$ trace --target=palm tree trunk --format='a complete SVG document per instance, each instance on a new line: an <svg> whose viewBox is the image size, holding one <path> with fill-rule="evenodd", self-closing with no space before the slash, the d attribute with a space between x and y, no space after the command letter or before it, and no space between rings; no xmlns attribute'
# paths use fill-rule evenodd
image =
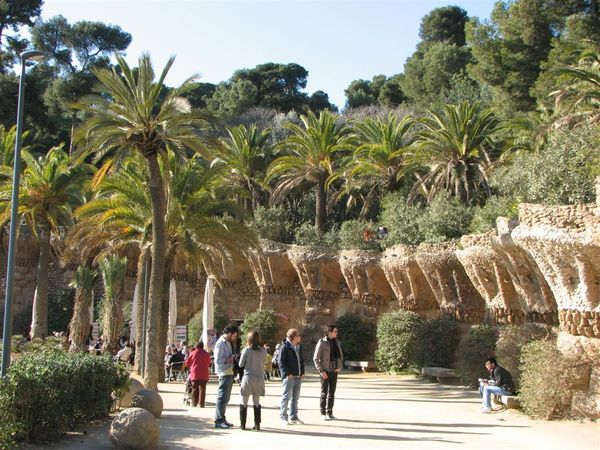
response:
<svg viewBox="0 0 600 450"><path fill-rule="evenodd" d="M322 176L318 181L316 187L316 205L315 226L317 229L319 235L323 235L326 230L326 201L325 180Z"/></svg>
<svg viewBox="0 0 600 450"><path fill-rule="evenodd" d="M124 297L124 271L123 277L119 276L112 280L112 286L110 290L111 294L104 297L104 336L103 351L108 351L114 356L119 349L119 337L123 324L123 313L122 309Z"/></svg>
<svg viewBox="0 0 600 450"><path fill-rule="evenodd" d="M164 188L164 183L158 162L157 153L151 153L146 155L149 171L150 192L152 204L152 261L150 279L146 344L146 354L144 384L148 388L157 390L158 376L158 369L162 368L163 356L159 346L160 330L161 303L163 299L163 281L165 265L166 247L166 226L165 222L166 196Z"/></svg>
<svg viewBox="0 0 600 450"><path fill-rule="evenodd" d="M91 321L90 312L90 306L92 298L92 291L87 291L81 287L77 287L75 294L73 315L69 325L71 345L70 346L69 351L73 352L78 351L86 351L87 347L87 339L90 334L90 325Z"/></svg>
<svg viewBox="0 0 600 450"><path fill-rule="evenodd" d="M163 282L163 296L161 306L159 348L161 349L165 349L167 344L168 336L169 309L170 299L170 289L171 273L173 262L173 256L170 252L166 255L165 262L165 268ZM162 366L158 366L158 380L164 380L164 370Z"/></svg>
<svg viewBox="0 0 600 450"><path fill-rule="evenodd" d="M31 338L40 338L44 339L48 333L48 290L49 278L48 273L51 247L50 238L50 227L47 223L40 226L40 250L37 269L37 282L34 296L32 320L30 335Z"/></svg>
<svg viewBox="0 0 600 450"><path fill-rule="evenodd" d="M147 248L142 248L139 255L136 280L136 288L135 292L137 297L134 302L137 306L135 311L131 312L135 315L136 330L135 328L135 361L134 370L138 375L141 374L141 359L142 353L141 349L143 329L144 292L145 286L146 266L149 256L149 252Z"/></svg>

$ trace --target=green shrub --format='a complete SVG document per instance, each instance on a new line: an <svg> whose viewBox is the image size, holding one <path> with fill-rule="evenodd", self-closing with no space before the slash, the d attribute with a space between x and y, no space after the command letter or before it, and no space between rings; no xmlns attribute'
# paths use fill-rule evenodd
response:
<svg viewBox="0 0 600 450"><path fill-rule="evenodd" d="M277 317L274 311L266 309L260 309L248 314L244 317L244 321L241 326L241 334L242 346L246 346L246 336L248 332L255 331L259 333L263 343L269 343L273 345L277 336L278 329L279 327Z"/></svg>
<svg viewBox="0 0 600 450"><path fill-rule="evenodd" d="M58 289L49 293L48 300L48 330L49 334L56 332L66 332L73 313L74 297L75 294L74 289Z"/></svg>
<svg viewBox="0 0 600 450"><path fill-rule="evenodd" d="M339 249L339 237L336 229L332 229L320 236L316 228L313 224L307 222L298 227L295 234L295 243L298 245L321 247L332 249Z"/></svg>
<svg viewBox="0 0 600 450"><path fill-rule="evenodd" d="M518 204L513 198L491 196L493 197L488 198L484 206L475 208L473 215L473 218L469 226L469 233L483 233L496 228L496 219L499 217L515 217L517 214L517 208Z"/></svg>
<svg viewBox="0 0 600 450"><path fill-rule="evenodd" d="M521 376L519 395L522 407L527 414L535 418L546 419L552 419L564 417L569 412L573 391L570 387L574 377L573 364L558 351L553 341L547 340L540 340L526 344L522 350L520 366Z"/></svg>
<svg viewBox="0 0 600 450"><path fill-rule="evenodd" d="M410 245L414 245L422 242L424 238L417 224L417 219L423 212L422 208L416 207L410 207L406 205L406 197L398 193L390 193L385 196L382 201L382 211L380 217L380 223L388 229L388 236L383 241L384 247L391 247L399 244Z"/></svg>
<svg viewBox="0 0 600 450"><path fill-rule="evenodd" d="M376 359L377 365L381 370L391 372L398 372L405 371L416 372L417 368L414 351L417 343L419 330L422 325L423 319L413 312L403 310L399 310L384 314L380 318L377 327L377 341L378 347L376 353Z"/></svg>
<svg viewBox="0 0 600 450"><path fill-rule="evenodd" d="M346 313L336 319L335 323L339 331L338 336L342 344L342 348L345 360L357 361L373 360L372 347L376 339L376 329L374 325L357 315Z"/></svg>
<svg viewBox="0 0 600 450"><path fill-rule="evenodd" d="M454 357L459 341L459 330L456 321L444 318L443 319L427 320L423 322L419 330L418 337L418 344L416 348L416 360L420 366L447 367L451 367L454 361Z"/></svg>
<svg viewBox="0 0 600 450"><path fill-rule="evenodd" d="M291 218L289 212L285 209L281 207L258 207L255 212L253 226L260 238L285 243L293 243L293 234L291 224Z"/></svg>
<svg viewBox="0 0 600 450"><path fill-rule="evenodd" d="M548 337L551 330L541 325L535 324L527 324L520 326L505 326L500 328L496 345L496 357L499 364L510 372L517 387L519 387L521 374L519 366L520 362L521 352L525 345L533 341Z"/></svg>
<svg viewBox="0 0 600 450"><path fill-rule="evenodd" d="M445 193L439 193L431 202L427 207L422 215L415 219L425 242L441 242L460 237L464 234L467 234L469 225L472 219L473 210L467 206L463 205L457 198L451 197Z"/></svg>
<svg viewBox="0 0 600 450"><path fill-rule="evenodd" d="M552 132L546 147L538 153L527 153L514 158L511 164L496 171L492 178L492 185L501 195L517 199L521 202L552 204L590 203L595 199L594 182L595 176L599 175L600 159L598 152L600 145L600 130L596 124L588 124L572 129L563 129Z"/></svg>
<svg viewBox="0 0 600 450"><path fill-rule="evenodd" d="M13 362L9 369L7 377L0 383L0 421L3 425L0 433L0 437L7 439L2 445L7 446L13 441L44 442L55 438L78 424L108 416L114 402L113 393L122 394L127 382L128 376L126 371L121 365L115 365L110 356L97 356L85 353L68 353L61 351L39 351L25 354Z"/></svg>
<svg viewBox="0 0 600 450"><path fill-rule="evenodd" d="M461 347L460 352L459 367L458 374L464 384L472 386L477 386L477 378L486 378L489 374L485 368L485 360L495 355L497 335L494 329L488 325L479 325L471 328L465 341Z"/></svg>
<svg viewBox="0 0 600 450"><path fill-rule="evenodd" d="M194 344L200 340L202 333L202 311L199 311L191 317L187 324L187 339L190 344Z"/></svg>
<svg viewBox="0 0 600 450"><path fill-rule="evenodd" d="M342 224L339 234L340 248L345 249L375 250L379 250L380 246L378 241L374 239L373 240L365 241L364 236L364 231L368 228L375 234L376 225L371 222L363 220L348 220Z"/></svg>

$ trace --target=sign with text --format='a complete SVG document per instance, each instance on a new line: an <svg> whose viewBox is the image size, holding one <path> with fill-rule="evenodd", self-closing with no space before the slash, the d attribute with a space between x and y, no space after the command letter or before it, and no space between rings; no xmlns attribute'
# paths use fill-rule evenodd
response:
<svg viewBox="0 0 600 450"><path fill-rule="evenodd" d="M177 325L175 328L175 336L176 342L180 342L186 340L187 340L187 326L185 325Z"/></svg>

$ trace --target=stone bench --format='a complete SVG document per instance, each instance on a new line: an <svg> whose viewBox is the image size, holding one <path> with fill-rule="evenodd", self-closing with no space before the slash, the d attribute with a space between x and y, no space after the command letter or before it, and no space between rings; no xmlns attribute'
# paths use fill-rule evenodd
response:
<svg viewBox="0 0 600 450"><path fill-rule="evenodd" d="M352 369L360 369L364 372L373 371L377 370L376 363L372 361L345 361L344 365L349 368Z"/></svg>
<svg viewBox="0 0 600 450"><path fill-rule="evenodd" d="M422 375L427 377L433 381L437 381L443 384L456 384L459 380L454 370L449 368L437 367L424 367L420 370Z"/></svg>
<svg viewBox="0 0 600 450"><path fill-rule="evenodd" d="M498 402L503 404L508 409L520 409L520 402L517 395L503 395L501 396L495 396Z"/></svg>

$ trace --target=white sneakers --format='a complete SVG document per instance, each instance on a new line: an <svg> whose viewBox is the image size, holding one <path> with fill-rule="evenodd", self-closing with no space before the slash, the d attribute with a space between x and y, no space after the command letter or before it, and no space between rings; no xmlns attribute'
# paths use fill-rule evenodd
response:
<svg viewBox="0 0 600 450"><path fill-rule="evenodd" d="M484 414L490 414L492 411L493 410L489 407L484 406L484 407L481 408L481 413Z"/></svg>
<svg viewBox="0 0 600 450"><path fill-rule="evenodd" d="M334 420L336 419L334 415L332 414L326 414L321 415L322 420L327 421Z"/></svg>
<svg viewBox="0 0 600 450"><path fill-rule="evenodd" d="M293 419L289 420L288 424L295 425L303 425L304 423L303 421L297 418L298 419Z"/></svg>

